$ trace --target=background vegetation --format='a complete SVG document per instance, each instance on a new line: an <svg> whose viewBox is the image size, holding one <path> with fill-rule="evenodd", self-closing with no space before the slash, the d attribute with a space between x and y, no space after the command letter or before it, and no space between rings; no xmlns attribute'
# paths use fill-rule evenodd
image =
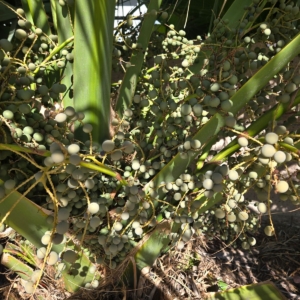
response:
<svg viewBox="0 0 300 300"><path fill-rule="evenodd" d="M9 24L0 41L1 80L0 101L1 122L0 137L0 201L1 231L10 236L3 251L2 264L16 271L22 279L19 289L26 295L33 295L45 276L63 280L63 289L73 293L83 286L90 289L107 284L107 273L116 269L119 276L114 281L118 289L122 283L135 288L141 271L163 253L183 250L188 242L204 234L208 240L217 237L232 247L248 250L256 244L255 236L261 225L260 215L269 214L269 224L263 230L268 237L275 235L270 209L274 192L280 195L280 199L299 205L298 170L288 168L299 161L298 109L300 76L298 70L299 40L298 29L299 9L297 1L238 1L178 1L151 0L147 3L147 11L137 27L132 26L134 17L130 14L114 28L115 1L55 0L48 1L24 0L15 3L0 0L3 24ZM246 194L250 189L256 193L255 210L251 210ZM13 243L10 228L14 228Z"/></svg>

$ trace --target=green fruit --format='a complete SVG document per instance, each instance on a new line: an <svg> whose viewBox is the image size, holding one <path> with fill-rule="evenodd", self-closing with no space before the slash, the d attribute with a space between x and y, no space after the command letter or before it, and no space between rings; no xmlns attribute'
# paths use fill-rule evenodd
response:
<svg viewBox="0 0 300 300"><path fill-rule="evenodd" d="M64 240L64 235L57 233L56 232L53 236L53 237L52 241L54 245L55 244L59 245L57 244L62 244Z"/></svg>
<svg viewBox="0 0 300 300"><path fill-rule="evenodd" d="M221 102L219 98L217 97L212 98L209 102L209 106L211 107L215 107L214 108L219 106L220 102Z"/></svg>
<svg viewBox="0 0 300 300"><path fill-rule="evenodd" d="M13 179L8 179L10 180L6 180L4 183L4 187L6 190L10 190L14 189L16 185L16 181Z"/></svg>
<svg viewBox="0 0 300 300"><path fill-rule="evenodd" d="M48 44L46 43L42 43L41 46L40 46L42 50L47 50L48 48Z"/></svg>
<svg viewBox="0 0 300 300"><path fill-rule="evenodd" d="M264 23L262 23L261 25L260 23L260 27L263 31L264 30L269 27L268 26L268 25Z"/></svg>
<svg viewBox="0 0 300 300"><path fill-rule="evenodd" d="M296 85L299 85L300 83L300 75L297 75L293 77L292 80Z"/></svg>
<svg viewBox="0 0 300 300"><path fill-rule="evenodd" d="M242 242L242 245L241 245L244 250L249 250L250 248L250 246L248 242Z"/></svg>
<svg viewBox="0 0 300 300"><path fill-rule="evenodd" d="M108 152L110 152L114 150L115 146L115 144L113 140L106 140L102 143L102 147L103 151Z"/></svg>
<svg viewBox="0 0 300 300"><path fill-rule="evenodd" d="M248 244L249 242L250 246L252 246L256 245L256 239L253 237L249 237L248 240Z"/></svg>
<svg viewBox="0 0 300 300"><path fill-rule="evenodd" d="M276 150L273 146L269 144L266 144L262 146L261 151L262 155L266 158L270 158L273 157L274 153L275 155Z"/></svg>
<svg viewBox="0 0 300 300"><path fill-rule="evenodd" d="M101 219L97 216L95 216L91 218L90 221L90 226L94 228L97 228L101 223L102 225L102 223Z"/></svg>
<svg viewBox="0 0 300 300"><path fill-rule="evenodd" d="M283 141L284 142L288 144L293 145L294 144L293 139L289 137L285 137Z"/></svg>
<svg viewBox="0 0 300 300"><path fill-rule="evenodd" d="M273 236L275 233L274 228L271 226L266 226L264 229L264 233L268 236Z"/></svg>
<svg viewBox="0 0 300 300"><path fill-rule="evenodd" d="M194 149L199 149L201 146L201 142L198 140L192 140L191 143L191 147Z"/></svg>
<svg viewBox="0 0 300 300"><path fill-rule="evenodd" d="M87 189L93 189L95 185L95 183L93 179L91 178L90 178L86 180L84 184Z"/></svg>
<svg viewBox="0 0 300 300"><path fill-rule="evenodd" d="M208 190L211 190L213 188L214 184L213 180L212 180L208 178L204 180L203 183L202 182L204 188Z"/></svg>
<svg viewBox="0 0 300 300"><path fill-rule="evenodd" d="M23 129L23 133L25 134L32 135L34 131L34 129L30 126L25 126Z"/></svg>
<svg viewBox="0 0 300 300"><path fill-rule="evenodd" d="M64 162L65 158L63 153L59 150L56 151L51 154L51 158L54 163L59 164L63 162Z"/></svg>
<svg viewBox="0 0 300 300"><path fill-rule="evenodd" d="M251 38L247 36L247 37L244 38L244 42L248 44L249 43L251 42Z"/></svg>
<svg viewBox="0 0 300 300"><path fill-rule="evenodd" d="M69 263L73 264L77 259L78 258L78 254L75 251L71 250L66 250L62 255L62 259Z"/></svg>
<svg viewBox="0 0 300 300"><path fill-rule="evenodd" d="M219 99L222 101L228 100L229 98L229 97L228 93L224 92L220 92L218 95Z"/></svg>
<svg viewBox="0 0 300 300"><path fill-rule="evenodd" d="M17 71L18 73L23 75L26 74L26 68L22 67L24 66L19 66L21 67L18 67Z"/></svg>
<svg viewBox="0 0 300 300"><path fill-rule="evenodd" d="M112 154L111 152L111 157L112 161L118 161L122 158L123 154L121 150L118 150L114 151Z"/></svg>
<svg viewBox="0 0 300 300"><path fill-rule="evenodd" d="M273 157L276 162L278 163L282 163L286 161L287 157L285 153L286 152L280 151L276 151L276 152Z"/></svg>
<svg viewBox="0 0 300 300"><path fill-rule="evenodd" d="M245 199L243 194L237 193L234 197L235 201L240 202L238 203L244 202Z"/></svg>
<svg viewBox="0 0 300 300"><path fill-rule="evenodd" d="M81 161L81 157L80 156L76 154L73 154L69 156L69 163L75 166L79 165Z"/></svg>
<svg viewBox="0 0 300 300"><path fill-rule="evenodd" d="M227 112L230 111L231 107L232 109L233 103L231 100L225 100L221 102L221 109Z"/></svg>
<svg viewBox="0 0 300 300"><path fill-rule="evenodd" d="M115 222L113 227L114 227L115 230L118 231L122 230L123 226L122 223L118 222Z"/></svg>
<svg viewBox="0 0 300 300"><path fill-rule="evenodd" d="M211 177L211 179L214 183L215 184L221 184L223 182L223 178L222 174L215 172L214 172Z"/></svg>
<svg viewBox="0 0 300 300"><path fill-rule="evenodd" d="M179 250L183 249L185 245L183 241L179 241L177 244L177 249Z"/></svg>
<svg viewBox="0 0 300 300"><path fill-rule="evenodd" d="M154 89L150 91L149 94L148 94L151 99L155 99L157 97L157 93L156 89Z"/></svg>
<svg viewBox="0 0 300 300"><path fill-rule="evenodd" d="M67 220L69 218L70 212L68 209L69 208L59 208L57 218L59 222L65 220Z"/></svg>
<svg viewBox="0 0 300 300"><path fill-rule="evenodd" d="M186 59L184 59L181 64L183 66L181 67L187 68L190 64L188 60Z"/></svg>
<svg viewBox="0 0 300 300"><path fill-rule="evenodd" d="M47 95L49 91L48 87L46 85L43 85L39 86L37 90L38 90L39 93L43 96Z"/></svg>
<svg viewBox="0 0 300 300"><path fill-rule="evenodd" d="M136 235L142 235L143 233L143 229L140 227L136 227L138 228L134 228L136 229L134 230Z"/></svg>
<svg viewBox="0 0 300 300"><path fill-rule="evenodd" d="M2 114L4 118L6 118L8 120L12 120L14 117L14 113L12 111L8 110L4 110Z"/></svg>
<svg viewBox="0 0 300 300"><path fill-rule="evenodd" d="M288 83L285 88L285 89L287 93L291 93L295 91L297 88L296 84L294 83Z"/></svg>
<svg viewBox="0 0 300 300"><path fill-rule="evenodd" d="M41 34L42 36L43 31L41 30L43 29L37 28L35 30L36 35L40 36Z"/></svg>
<svg viewBox="0 0 300 300"><path fill-rule="evenodd" d="M55 118L54 120L59 123L62 123L66 121L67 119L67 115L64 113L58 113L55 117Z"/></svg>
<svg viewBox="0 0 300 300"><path fill-rule="evenodd" d="M72 117L76 114L75 109L71 106L69 106L65 108L64 112L68 117Z"/></svg>
<svg viewBox="0 0 300 300"><path fill-rule="evenodd" d="M47 261L48 266L49 265L53 265L56 264L59 259L59 257L57 253L53 251L52 250L49 254Z"/></svg>
<svg viewBox="0 0 300 300"><path fill-rule="evenodd" d="M249 218L249 216L247 212L243 211L241 212L239 212L238 216L240 220L245 221Z"/></svg>
<svg viewBox="0 0 300 300"><path fill-rule="evenodd" d="M82 169L80 168L76 169L72 172L72 175L73 179L81 181L82 180L84 180L85 176L85 175Z"/></svg>
<svg viewBox="0 0 300 300"><path fill-rule="evenodd" d="M191 141L187 140L189 141L185 141L183 145L183 148L186 150L190 150L192 146L191 145Z"/></svg>
<svg viewBox="0 0 300 300"><path fill-rule="evenodd" d="M79 145L75 144L72 144L68 146L67 150L70 155L74 155L78 153L80 150L80 149Z"/></svg>
<svg viewBox="0 0 300 300"><path fill-rule="evenodd" d="M223 64L223 71L229 71L231 69L231 65L229 61L227 59Z"/></svg>
<svg viewBox="0 0 300 300"><path fill-rule="evenodd" d="M219 208L218 207L215 211L215 216L219 219L223 219L225 216L225 211Z"/></svg>
<svg viewBox="0 0 300 300"><path fill-rule="evenodd" d="M46 234L44 235L43 235L41 239L41 243L44 245L48 245L51 239L51 238L50 234Z"/></svg>
<svg viewBox="0 0 300 300"><path fill-rule="evenodd" d="M217 83L214 83L210 85L210 89L212 92L216 92L219 91L220 87L221 86Z"/></svg>
<svg viewBox="0 0 300 300"><path fill-rule="evenodd" d="M84 124L82 128L85 133L91 133L93 129L93 126L90 124Z"/></svg>
<svg viewBox="0 0 300 300"><path fill-rule="evenodd" d="M267 211L267 207L265 203L262 202L258 204L257 207L258 211L263 214L264 213L268 212Z"/></svg>
<svg viewBox="0 0 300 300"><path fill-rule="evenodd" d="M56 227L56 232L60 234L66 234L64 233L68 232L69 228L69 223L66 221L62 221L58 223Z"/></svg>
<svg viewBox="0 0 300 300"><path fill-rule="evenodd" d="M236 217L234 213L232 212L230 212L229 214L228 212L227 219L229 222L235 222L236 221Z"/></svg>
<svg viewBox="0 0 300 300"><path fill-rule="evenodd" d="M253 179L257 179L258 175L257 172L252 171L250 172L249 173L249 178Z"/></svg>
<svg viewBox="0 0 300 300"><path fill-rule="evenodd" d="M36 65L34 63L30 63L29 62L28 67L31 71L34 71L36 69Z"/></svg>
<svg viewBox="0 0 300 300"><path fill-rule="evenodd" d="M230 127L234 127L236 124L236 119L232 116L226 116L225 118L225 122L226 126Z"/></svg>
<svg viewBox="0 0 300 300"><path fill-rule="evenodd" d="M238 142L241 147L245 147L248 146L248 139L245 137L239 137L238 140Z"/></svg>
<svg viewBox="0 0 300 300"><path fill-rule="evenodd" d="M278 181L276 185L276 188L277 192L282 193L284 193L288 191L289 186L287 182L282 180L280 181Z"/></svg>
<svg viewBox="0 0 300 300"><path fill-rule="evenodd" d="M266 134L265 137L265 141L269 144L276 144L278 142L278 138L279 138L277 134L273 132L270 132Z"/></svg>
<svg viewBox="0 0 300 300"><path fill-rule="evenodd" d="M37 255L38 259L42 260L45 256L46 254L47 249L44 247L40 247L42 248L38 248L37 251Z"/></svg>
<svg viewBox="0 0 300 300"><path fill-rule="evenodd" d="M56 35L50 34L49 37L53 42L58 42L58 36Z"/></svg>
<svg viewBox="0 0 300 300"><path fill-rule="evenodd" d="M21 104L18 108L20 112L21 113L25 114L29 114L31 111L31 106L28 104Z"/></svg>
<svg viewBox="0 0 300 300"><path fill-rule="evenodd" d="M141 101L141 96L139 95L135 95L133 99L133 102L136 103L140 103Z"/></svg>
<svg viewBox="0 0 300 300"><path fill-rule="evenodd" d="M62 69L63 68L65 67L65 61L61 60L62 61L59 61L56 63L57 67Z"/></svg>
<svg viewBox="0 0 300 300"><path fill-rule="evenodd" d="M5 39L1 39L0 42L0 48L1 48L6 52L8 52L12 50L13 48L13 46L11 42Z"/></svg>
<svg viewBox="0 0 300 300"><path fill-rule="evenodd" d="M94 279L91 283L91 287L93 288L97 288L99 285L99 281L95 279L95 281Z"/></svg>
<svg viewBox="0 0 300 300"><path fill-rule="evenodd" d="M122 146L123 153L124 152L128 154L131 154L134 150L134 145L129 141L124 141L123 145Z"/></svg>
<svg viewBox="0 0 300 300"><path fill-rule="evenodd" d="M95 202L93 202L89 204L87 210L89 213L94 214L98 213L99 209L99 204Z"/></svg>
<svg viewBox="0 0 300 300"><path fill-rule="evenodd" d="M203 111L203 109L202 105L197 103L197 104L194 105L192 109L194 113L195 116L201 116Z"/></svg>
<svg viewBox="0 0 300 300"><path fill-rule="evenodd" d="M27 38L27 32L25 30L21 29L17 29L15 32L15 37L20 40L23 40Z"/></svg>
<svg viewBox="0 0 300 300"><path fill-rule="evenodd" d="M233 85L237 84L238 80L238 77L234 75L233 75L229 78L228 82L232 85Z"/></svg>
<svg viewBox="0 0 300 300"><path fill-rule="evenodd" d="M192 112L192 108L191 105L187 104L183 104L181 107L181 111L182 115L188 115Z"/></svg>
<svg viewBox="0 0 300 300"><path fill-rule="evenodd" d="M234 170L230 170L228 174L229 179L232 181L236 181L239 177L239 176L238 172Z"/></svg>

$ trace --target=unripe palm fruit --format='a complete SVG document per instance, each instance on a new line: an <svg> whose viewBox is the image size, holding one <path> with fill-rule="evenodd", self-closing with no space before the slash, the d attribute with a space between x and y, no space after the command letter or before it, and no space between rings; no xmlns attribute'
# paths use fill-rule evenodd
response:
<svg viewBox="0 0 300 300"><path fill-rule="evenodd" d="M20 40L22 40L26 39L27 35L27 32L25 30L21 29L17 29L15 32L15 37Z"/></svg>

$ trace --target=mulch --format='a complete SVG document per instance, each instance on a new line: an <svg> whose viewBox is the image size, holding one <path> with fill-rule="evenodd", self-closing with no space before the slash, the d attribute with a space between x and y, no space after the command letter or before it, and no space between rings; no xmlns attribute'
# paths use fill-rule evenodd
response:
<svg viewBox="0 0 300 300"><path fill-rule="evenodd" d="M300 226L275 222L276 236L271 237L267 237L264 233L260 233L256 236L257 244L248 251L232 248L216 238L206 242L204 237L191 241L184 250L171 253L163 256L156 261L155 265L145 277L144 286L143 291L138 291L134 297L126 299L158 299L163 300L204 299L208 292L214 292L221 291L223 287L228 289L259 282L270 281L274 283L280 291L287 299L294 300L300 300Z"/></svg>

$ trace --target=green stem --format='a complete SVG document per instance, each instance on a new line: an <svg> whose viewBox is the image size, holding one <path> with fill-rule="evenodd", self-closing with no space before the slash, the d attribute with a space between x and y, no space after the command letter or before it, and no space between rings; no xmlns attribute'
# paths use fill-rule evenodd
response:
<svg viewBox="0 0 300 300"><path fill-rule="evenodd" d="M42 156L51 156L51 152L46 150L42 150L30 148L23 147L23 146L8 144L0 144L0 150L9 150L21 152L27 153L34 154Z"/></svg>
<svg viewBox="0 0 300 300"><path fill-rule="evenodd" d="M33 262L21 253L15 250L8 249L4 249L3 251L4 253L13 254L20 257L24 260L28 262L29 264L33 264Z"/></svg>
<svg viewBox="0 0 300 300"><path fill-rule="evenodd" d="M277 143L284 148L294 153L298 153L299 151L299 149L289 144L282 142Z"/></svg>
<svg viewBox="0 0 300 300"><path fill-rule="evenodd" d="M2 255L1 260L1 264L3 265L12 271L16 272L19 276L25 280L29 280L33 272L33 269L27 265L22 262L18 259L6 252L5 251Z"/></svg>
<svg viewBox="0 0 300 300"><path fill-rule="evenodd" d="M254 122L247 128L247 132L249 136L253 137L266 128L271 120L276 120L280 118L290 107L290 103L283 104L279 103ZM235 139L221 151L210 160L210 162L222 161L237 151L240 147L236 139ZM300 103L300 95L298 95L295 100L292 106L293 107ZM284 143L283 147L293 147L289 150L296 152L296 148Z"/></svg>
<svg viewBox="0 0 300 300"><path fill-rule="evenodd" d="M116 172L112 170L104 164L103 164L95 159L94 160L95 163L88 162L84 162L84 161L80 162L80 166L88 168L110 176L118 179L123 185L127 182ZM10 150L14 151L27 153L34 154L42 156L47 157L51 156L51 152L47 150L41 150L23 147L18 145L4 144L0 144L0 150Z"/></svg>
<svg viewBox="0 0 300 300"><path fill-rule="evenodd" d="M33 73L36 74L39 72L41 66L42 66L48 62L48 61L52 59L52 57L58 53L64 48L71 42L74 40L74 36L72 36L62 43L54 48L51 52L45 59L36 69Z"/></svg>

